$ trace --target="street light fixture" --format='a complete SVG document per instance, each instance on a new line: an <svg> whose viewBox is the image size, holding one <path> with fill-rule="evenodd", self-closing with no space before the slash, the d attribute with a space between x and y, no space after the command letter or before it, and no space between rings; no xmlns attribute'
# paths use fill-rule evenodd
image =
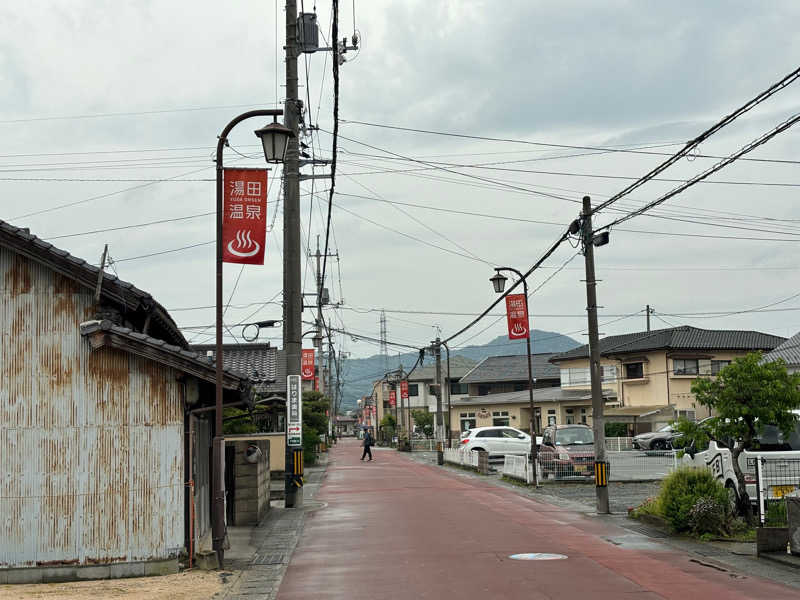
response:
<svg viewBox="0 0 800 600"><path fill-rule="evenodd" d="M294 137L293 131L282 124L277 122L277 116L273 122L254 132L261 140L266 162L275 164L283 162L290 138Z"/></svg>
<svg viewBox="0 0 800 600"><path fill-rule="evenodd" d="M536 426L535 413L533 394L533 386L534 382L532 365L531 344L531 336L530 327L528 326L528 335L526 336L529 398L531 447L530 451L532 475L534 485L538 485L536 468L537 464ZM524 293L523 295L525 306L525 313L530 319L528 307L528 288L526 278L520 271L510 267L500 267L495 268L496 274L488 280L491 281L496 293L503 293L507 279L500 271L509 271L514 273L522 280Z"/></svg>
<svg viewBox="0 0 800 600"><path fill-rule="evenodd" d="M213 491L212 538L213 549L217 552L219 567L223 568L225 529L224 454L223 417L223 292L223 155L230 131L239 123L252 117L272 117L274 122L256 133L263 141L265 157L268 162L278 162L283 160L289 136L280 131L286 127L274 121L284 112L280 109L257 109L240 114L228 123L218 137L216 153L216 312L215 382L216 386L215 401L215 425L212 446L212 487ZM280 141L282 135L284 139L282 147Z"/></svg>

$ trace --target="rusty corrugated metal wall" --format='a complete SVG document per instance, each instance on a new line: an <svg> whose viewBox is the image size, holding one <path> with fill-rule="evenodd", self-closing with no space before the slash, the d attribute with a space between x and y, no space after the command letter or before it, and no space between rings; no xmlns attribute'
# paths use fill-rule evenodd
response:
<svg viewBox="0 0 800 600"><path fill-rule="evenodd" d="M94 316L92 293L49 269L0 247L0 476L0 567L119 562L174 556L183 545L183 411L176 371L108 347L90 354L89 342L80 336L78 324Z"/></svg>

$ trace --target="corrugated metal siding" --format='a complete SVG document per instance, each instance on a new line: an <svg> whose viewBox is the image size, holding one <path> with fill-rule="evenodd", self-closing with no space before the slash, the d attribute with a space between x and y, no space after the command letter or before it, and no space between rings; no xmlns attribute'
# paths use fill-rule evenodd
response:
<svg viewBox="0 0 800 600"><path fill-rule="evenodd" d="M183 545L183 413L175 371L110 348L90 353L89 343L80 336L77 324L93 316L92 295L66 278L0 248L0 382L0 567L79 563L84 564L141 560L171 556Z"/></svg>
<svg viewBox="0 0 800 600"><path fill-rule="evenodd" d="M211 528L210 509L210 458L209 454L211 446L211 422L206 419L195 419L195 447L193 451L195 486L195 540L201 540Z"/></svg>

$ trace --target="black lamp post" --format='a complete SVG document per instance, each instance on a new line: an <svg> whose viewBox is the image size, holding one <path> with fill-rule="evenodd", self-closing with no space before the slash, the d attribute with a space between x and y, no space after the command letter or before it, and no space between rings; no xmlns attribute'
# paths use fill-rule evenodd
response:
<svg viewBox="0 0 800 600"><path fill-rule="evenodd" d="M225 529L224 466L223 409L223 359L222 340L223 318L223 152L228 140L228 135L235 125L249 118L269 116L273 117L273 123L255 132L262 142L267 162L274 163L283 162L289 138L294 135L291 130L276 122L277 117L282 115L283 111L279 109L258 109L241 114L228 123L219 136L216 152L216 317L216 340L215 361L216 365L215 428L215 436L213 442L213 510L212 529L213 547L217 554L220 569L223 565Z"/></svg>
<svg viewBox="0 0 800 600"><path fill-rule="evenodd" d="M531 347L531 333L529 323L528 325L528 333L526 337L527 353L528 379L530 419L530 428L531 447L530 456L532 472L533 484L538 485L536 468L537 464L536 426L533 393L533 377ZM519 271L510 267L500 267L495 268L496 274L490 279L496 293L503 293L507 279L500 271L510 271L514 273L522 280L524 293L525 311L529 321L530 319L528 308L528 288L525 276Z"/></svg>

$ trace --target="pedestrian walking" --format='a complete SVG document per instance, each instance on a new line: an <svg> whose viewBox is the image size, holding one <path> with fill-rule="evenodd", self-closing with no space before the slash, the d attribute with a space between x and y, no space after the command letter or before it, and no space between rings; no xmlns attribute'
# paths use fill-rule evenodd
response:
<svg viewBox="0 0 800 600"><path fill-rule="evenodd" d="M366 430L364 435L363 444L363 448L364 448L361 459L363 461L368 454L369 457L369 461L372 461L371 447L374 443L374 441L369 430Z"/></svg>

